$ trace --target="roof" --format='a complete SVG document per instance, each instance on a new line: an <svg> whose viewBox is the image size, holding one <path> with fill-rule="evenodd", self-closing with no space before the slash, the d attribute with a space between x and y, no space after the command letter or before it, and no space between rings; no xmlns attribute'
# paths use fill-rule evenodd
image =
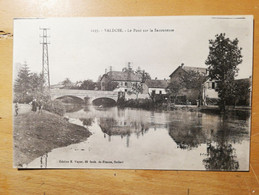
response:
<svg viewBox="0 0 259 195"><path fill-rule="evenodd" d="M191 71L200 72L198 73L206 75L207 71L207 69L205 68L195 67L180 65L182 66L178 66L178 68L174 70L174 71L173 73L169 75L169 77L173 77L171 76L180 69L181 69L187 72Z"/></svg>
<svg viewBox="0 0 259 195"><path fill-rule="evenodd" d="M142 81L141 76L137 75L132 72L128 72L116 71L111 71L106 74L111 80L116 81L137 81L141 82Z"/></svg>
<svg viewBox="0 0 259 195"><path fill-rule="evenodd" d="M198 72L202 74L206 74L207 70L206 68L194 67L186 66L181 67L186 71L188 72L189 71L193 71Z"/></svg>
<svg viewBox="0 0 259 195"><path fill-rule="evenodd" d="M166 80L146 80L145 83L149 88L167 88L168 84Z"/></svg>

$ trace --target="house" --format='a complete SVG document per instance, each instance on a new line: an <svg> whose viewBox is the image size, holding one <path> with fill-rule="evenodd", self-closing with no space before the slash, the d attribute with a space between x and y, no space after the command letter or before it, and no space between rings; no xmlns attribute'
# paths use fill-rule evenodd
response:
<svg viewBox="0 0 259 195"><path fill-rule="evenodd" d="M230 104L244 106L251 106L251 95L252 89L251 91L252 85L252 79L250 76L249 78L239 79L234 80L234 84L235 88L236 96L233 100L233 102L229 102ZM208 79L204 82L203 87L203 95L202 93L203 100L203 104L206 105L210 105L217 104L219 98L218 95L217 86L218 88L218 83L216 80L212 80Z"/></svg>
<svg viewBox="0 0 259 195"><path fill-rule="evenodd" d="M207 73L207 69L205 68L199 67L195 67L185 66L183 63L177 68L169 75L170 79L170 83L172 83L172 84L182 80L183 76L187 76L188 79L188 74L195 73L199 73L201 81L202 82L206 79ZM202 86L199 87L201 88L184 88L180 89L178 94L177 97L178 101L180 101L176 103L184 104L187 102L191 102L191 104L196 104L198 99L199 101L201 98L201 94Z"/></svg>
<svg viewBox="0 0 259 195"><path fill-rule="evenodd" d="M61 82L59 82L59 83L51 85L50 88L51 89L62 89L66 86Z"/></svg>
<svg viewBox="0 0 259 195"><path fill-rule="evenodd" d="M132 90L132 88L134 85L141 84L142 79L140 75L138 75L131 71L109 71L108 73L104 74L101 78L100 83L101 81L101 90L114 90L126 92ZM112 84L113 82L115 85L115 89L111 89L110 87Z"/></svg>
<svg viewBox="0 0 259 195"><path fill-rule="evenodd" d="M187 73L192 71L197 72L201 75L204 76L208 75L207 74L207 69L205 68L198 67L194 67L186 66L182 63L175 71L174 69L174 72L169 75L171 83L172 82L180 79L180 77Z"/></svg>
<svg viewBox="0 0 259 195"><path fill-rule="evenodd" d="M206 105L213 105L217 104L218 97L218 93L217 88L218 84L216 80L212 80L208 78L207 78L203 85L202 95L203 103L201 104Z"/></svg>
<svg viewBox="0 0 259 195"><path fill-rule="evenodd" d="M167 94L167 89L166 91L168 84L167 80L160 80L154 79L156 80L146 80L145 83L142 84L143 90L143 94L150 94L155 95L160 94L164 95Z"/></svg>

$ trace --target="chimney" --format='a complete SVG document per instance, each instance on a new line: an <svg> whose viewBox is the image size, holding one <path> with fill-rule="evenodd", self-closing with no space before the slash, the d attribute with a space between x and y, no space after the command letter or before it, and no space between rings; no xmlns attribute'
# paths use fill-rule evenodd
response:
<svg viewBox="0 0 259 195"><path fill-rule="evenodd" d="M155 80L157 80L157 77L155 77Z"/></svg>
<svg viewBox="0 0 259 195"><path fill-rule="evenodd" d="M107 69L105 67L105 74L107 74Z"/></svg>
<svg viewBox="0 0 259 195"><path fill-rule="evenodd" d="M128 62L128 69L132 68L131 67L131 62Z"/></svg>
<svg viewBox="0 0 259 195"><path fill-rule="evenodd" d="M181 67L185 66L184 65L184 63L181 63Z"/></svg>

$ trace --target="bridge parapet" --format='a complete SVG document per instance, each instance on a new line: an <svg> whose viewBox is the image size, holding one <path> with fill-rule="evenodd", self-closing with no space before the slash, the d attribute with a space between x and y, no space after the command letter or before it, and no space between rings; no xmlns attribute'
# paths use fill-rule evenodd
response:
<svg viewBox="0 0 259 195"><path fill-rule="evenodd" d="M90 90L86 90L68 89L52 89L50 90L51 98L54 99L66 96L74 96L80 98L84 100L85 97L89 97L91 102L92 101L95 99L100 98L109 98L114 100L117 101L118 97L118 92L110 91L104 91Z"/></svg>

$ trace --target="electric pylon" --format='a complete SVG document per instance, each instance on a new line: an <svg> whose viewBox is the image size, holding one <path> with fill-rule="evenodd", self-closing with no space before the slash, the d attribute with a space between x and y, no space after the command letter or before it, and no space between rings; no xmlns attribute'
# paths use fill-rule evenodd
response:
<svg viewBox="0 0 259 195"><path fill-rule="evenodd" d="M43 86L45 88L50 89L50 84L49 67L49 63L48 48L48 44L51 44L48 41L49 36L48 33L49 28L40 28L41 31L42 29L42 35L40 37L42 38L42 42L39 44L42 44L42 75L44 83Z"/></svg>

